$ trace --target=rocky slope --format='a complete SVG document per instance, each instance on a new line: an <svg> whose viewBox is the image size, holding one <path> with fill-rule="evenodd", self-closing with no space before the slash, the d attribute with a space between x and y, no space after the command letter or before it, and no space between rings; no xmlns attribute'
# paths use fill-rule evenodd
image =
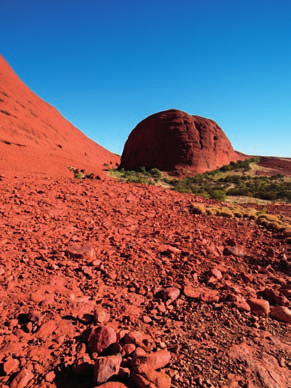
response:
<svg viewBox="0 0 291 388"><path fill-rule="evenodd" d="M125 145L121 158L120 168L128 170L140 167L155 167L165 171L172 171L185 169L194 173L202 173L208 171L214 170L233 161L242 160L247 156L235 152L230 142L220 127L212 120L197 116L192 116L182 111L173 109L161 112L150 116L138 124L130 134Z"/></svg>
<svg viewBox="0 0 291 388"><path fill-rule="evenodd" d="M102 173L103 164L110 164L114 166L119 162L119 158L91 140L66 120L51 106L42 100L27 87L17 76L1 55L0 57L0 170L2 174L42 174L54 176L72 176L66 166L81 167L95 173Z"/></svg>
<svg viewBox="0 0 291 388"><path fill-rule="evenodd" d="M180 194L160 188L107 181L39 178L15 178L3 177L0 182L0 313L0 385L5 388L37 387L42 388L92 388L99 385L105 388L163 388L167 387L234 388L287 388L290 381L291 354L290 321L290 240L281 232L264 229L252 220L192 214L192 203L211 202L194 196Z"/></svg>

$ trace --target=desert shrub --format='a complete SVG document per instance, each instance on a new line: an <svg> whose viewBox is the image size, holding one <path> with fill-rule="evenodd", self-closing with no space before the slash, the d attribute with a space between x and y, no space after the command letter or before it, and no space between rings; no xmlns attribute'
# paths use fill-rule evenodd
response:
<svg viewBox="0 0 291 388"><path fill-rule="evenodd" d="M232 207L231 209L235 217L237 217L241 218L243 216L243 212L241 208L237 207Z"/></svg>
<svg viewBox="0 0 291 388"><path fill-rule="evenodd" d="M138 168L137 167L136 172L139 172L146 175L148 174L147 168L144 166Z"/></svg>
<svg viewBox="0 0 291 388"><path fill-rule="evenodd" d="M211 199L215 199L223 202L226 200L226 195L225 191L219 190L213 190L209 192L209 195Z"/></svg>
<svg viewBox="0 0 291 388"><path fill-rule="evenodd" d="M136 173L134 174L128 175L126 181L127 179L127 182L139 184L151 184L151 181L147 177L140 173Z"/></svg>
<svg viewBox="0 0 291 388"><path fill-rule="evenodd" d="M191 207L190 212L193 214L206 214L206 209L204 205L194 204L192 204Z"/></svg>
<svg viewBox="0 0 291 388"><path fill-rule="evenodd" d="M271 214L263 214L265 215L261 215L258 217L259 221L266 220L270 222L277 222L279 218L278 217L278 216Z"/></svg>
<svg viewBox="0 0 291 388"><path fill-rule="evenodd" d="M85 175L81 172L74 172L74 178L79 179L84 179L85 177Z"/></svg>
<svg viewBox="0 0 291 388"><path fill-rule="evenodd" d="M243 213L244 217L246 217L252 219L256 219L257 217L257 213L256 209L252 208L247 208L249 209L244 209Z"/></svg>
<svg viewBox="0 0 291 388"><path fill-rule="evenodd" d="M278 193L276 192L260 190L254 193L253 194L254 197L266 200L272 200L270 201L277 199L278 195Z"/></svg>
<svg viewBox="0 0 291 388"><path fill-rule="evenodd" d="M217 215L218 211L218 209L214 207L207 207L206 211L207 215Z"/></svg>
<svg viewBox="0 0 291 388"><path fill-rule="evenodd" d="M158 180L159 179L162 177L162 173L159 169L155 168L151 168L149 172L151 176Z"/></svg>
<svg viewBox="0 0 291 388"><path fill-rule="evenodd" d="M257 211L257 215L258 217L266 214L267 212L267 208L263 207L265 208L261 209L258 213Z"/></svg>
<svg viewBox="0 0 291 388"><path fill-rule="evenodd" d="M224 207L222 208L218 208L217 215L224 217L231 218L234 216L233 212L228 208L224 208Z"/></svg>

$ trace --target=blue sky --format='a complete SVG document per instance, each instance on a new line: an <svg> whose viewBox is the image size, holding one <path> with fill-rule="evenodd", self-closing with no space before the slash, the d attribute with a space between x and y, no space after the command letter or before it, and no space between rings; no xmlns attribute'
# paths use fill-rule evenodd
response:
<svg viewBox="0 0 291 388"><path fill-rule="evenodd" d="M249 154L291 156L291 0L35 0L0 0L0 52L26 84L42 98L53 105L69 120L91 138L111 151L121 154L125 142L131 130L143 119L149 115L162 110L174 108L215 120L223 129L236 149Z"/></svg>

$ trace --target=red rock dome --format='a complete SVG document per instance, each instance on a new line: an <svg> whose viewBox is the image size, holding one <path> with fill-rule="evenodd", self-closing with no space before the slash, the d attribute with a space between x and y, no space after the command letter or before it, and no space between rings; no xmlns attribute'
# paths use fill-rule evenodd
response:
<svg viewBox="0 0 291 388"><path fill-rule="evenodd" d="M103 174L104 164L116 165L120 161L118 157L90 139L68 121L53 107L41 99L22 82L2 56L0 54L0 173L6 175L29 175L72 176L72 172L68 170L67 166L80 167L92 172Z"/></svg>
<svg viewBox="0 0 291 388"><path fill-rule="evenodd" d="M121 159L120 167L128 170L140 167L156 167L163 171L173 171L181 169L187 169L194 173L200 173L213 170L227 164L231 161L236 161L243 158L235 152L229 140L226 136L221 128L212 120L198 116L192 116L180 110L172 109L154 114L141 121L133 130L130 134L125 144Z"/></svg>

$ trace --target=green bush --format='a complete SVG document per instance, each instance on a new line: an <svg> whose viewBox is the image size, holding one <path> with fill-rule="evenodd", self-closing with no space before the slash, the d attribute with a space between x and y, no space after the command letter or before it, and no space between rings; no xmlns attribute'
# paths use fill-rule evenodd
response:
<svg viewBox="0 0 291 388"><path fill-rule="evenodd" d="M150 169L149 174L150 172L150 175L156 179L160 179L162 175L162 173L159 169L155 168L151 168L153 169Z"/></svg>
<svg viewBox="0 0 291 388"><path fill-rule="evenodd" d="M211 199L215 199L223 202L226 200L226 195L225 191L219 190L214 190L209 192L209 195Z"/></svg>

